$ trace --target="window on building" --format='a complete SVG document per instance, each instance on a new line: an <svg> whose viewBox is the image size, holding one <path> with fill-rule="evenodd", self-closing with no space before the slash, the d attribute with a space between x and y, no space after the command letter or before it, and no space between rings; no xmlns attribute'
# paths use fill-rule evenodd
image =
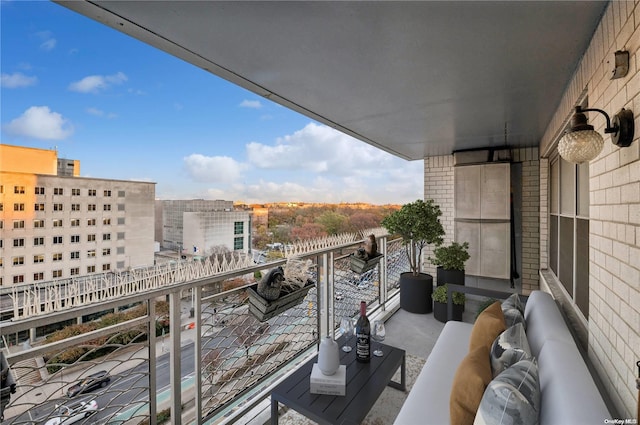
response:
<svg viewBox="0 0 640 425"><path fill-rule="evenodd" d="M103 225L107 226L110 225L111 225L111 218L103 218Z"/></svg>
<svg viewBox="0 0 640 425"><path fill-rule="evenodd" d="M549 226L549 266L568 294L574 301L584 316L588 318L589 306L589 164L572 164L557 156L551 160L549 170L550 191L549 198L550 221Z"/></svg>
<svg viewBox="0 0 640 425"><path fill-rule="evenodd" d="M33 263L36 264L40 263L44 263L45 258L44 254L33 255Z"/></svg>
<svg viewBox="0 0 640 425"><path fill-rule="evenodd" d="M88 196L96 196L96 190L94 189L89 189L88 192Z"/></svg>
<svg viewBox="0 0 640 425"><path fill-rule="evenodd" d="M111 197L111 190L104 190L103 195L105 197Z"/></svg>
<svg viewBox="0 0 640 425"><path fill-rule="evenodd" d="M25 187L23 186L14 186L14 194L24 194L25 192Z"/></svg>
<svg viewBox="0 0 640 425"><path fill-rule="evenodd" d="M54 188L54 195L63 195L64 193L64 189L59 187L58 188Z"/></svg>
<svg viewBox="0 0 640 425"><path fill-rule="evenodd" d="M79 243L80 241L80 235L71 235L71 243Z"/></svg>
<svg viewBox="0 0 640 425"><path fill-rule="evenodd" d="M125 238L125 232L118 232L117 235L117 239L120 240L124 240Z"/></svg>
<svg viewBox="0 0 640 425"><path fill-rule="evenodd" d="M53 244L62 244L63 242L63 237L61 236L54 236L53 239Z"/></svg>
<svg viewBox="0 0 640 425"><path fill-rule="evenodd" d="M111 240L111 234L109 233L104 233L102 236L102 240L105 241Z"/></svg>
<svg viewBox="0 0 640 425"><path fill-rule="evenodd" d="M72 196L80 196L80 189L78 188L73 188L72 191Z"/></svg>
<svg viewBox="0 0 640 425"><path fill-rule="evenodd" d="M3 203L0 203L0 212L3 211Z"/></svg>
<svg viewBox="0 0 640 425"><path fill-rule="evenodd" d="M55 262L62 261L63 257L63 254L61 253L54 253L52 256L52 260Z"/></svg>
<svg viewBox="0 0 640 425"><path fill-rule="evenodd" d="M35 219L33 223L35 229L36 228L44 228L45 226L45 221L42 219Z"/></svg>
<svg viewBox="0 0 640 425"><path fill-rule="evenodd" d="M94 218L90 219L88 219L87 222L87 226L96 226L96 219Z"/></svg>
<svg viewBox="0 0 640 425"><path fill-rule="evenodd" d="M88 250L87 253L87 257L90 258L95 258L96 256L96 251L94 250Z"/></svg>
<svg viewBox="0 0 640 425"><path fill-rule="evenodd" d="M34 272L33 279L35 281L40 281L44 280L44 273L42 272L36 272L35 274Z"/></svg>
<svg viewBox="0 0 640 425"><path fill-rule="evenodd" d="M4 220L0 220L0 229L3 229L4 227Z"/></svg>
<svg viewBox="0 0 640 425"><path fill-rule="evenodd" d="M124 269L125 267L125 262L123 261L118 261L116 264L116 268L119 269Z"/></svg>
<svg viewBox="0 0 640 425"><path fill-rule="evenodd" d="M34 206L34 210L37 211L45 211L45 207L44 203L36 203Z"/></svg>
<svg viewBox="0 0 640 425"><path fill-rule="evenodd" d="M53 227L63 227L63 220L61 219L54 219L53 222Z"/></svg>
<svg viewBox="0 0 640 425"><path fill-rule="evenodd" d="M63 204L59 203L55 203L53 206L53 210L56 211L63 211Z"/></svg>
<svg viewBox="0 0 640 425"><path fill-rule="evenodd" d="M44 244L44 237L34 237L34 238L33 242L34 246L43 246Z"/></svg>
<svg viewBox="0 0 640 425"><path fill-rule="evenodd" d="M242 222L234 222L234 233L235 235L239 235L244 233L244 223Z"/></svg>
<svg viewBox="0 0 640 425"><path fill-rule="evenodd" d="M79 227L80 225L80 219L71 219L71 227Z"/></svg>
<svg viewBox="0 0 640 425"><path fill-rule="evenodd" d="M45 195L45 188L43 187L35 187L35 194L38 195Z"/></svg>
<svg viewBox="0 0 640 425"><path fill-rule="evenodd" d="M111 269L111 265L109 264L103 264L102 266L102 270L105 271L109 271Z"/></svg>
<svg viewBox="0 0 640 425"><path fill-rule="evenodd" d="M94 234L91 234L87 235L87 241L90 242L94 242L96 239L96 235Z"/></svg>
<svg viewBox="0 0 640 425"><path fill-rule="evenodd" d="M62 270L53 270L52 272L52 276L54 279L57 278L62 278L63 275Z"/></svg>
<svg viewBox="0 0 640 425"><path fill-rule="evenodd" d="M25 239L23 238L14 238L13 241L13 247L24 247L25 245Z"/></svg>
<svg viewBox="0 0 640 425"><path fill-rule="evenodd" d="M70 271L70 275L73 276L79 275L80 272L78 271L81 270L77 267L75 268L71 268Z"/></svg>
<svg viewBox="0 0 640 425"><path fill-rule="evenodd" d="M125 254L125 247L117 247L117 254L120 255Z"/></svg>
<svg viewBox="0 0 640 425"><path fill-rule="evenodd" d="M14 266L24 265L24 256L15 256L17 257L13 257L12 260Z"/></svg>
<svg viewBox="0 0 640 425"><path fill-rule="evenodd" d="M72 204L71 206L71 210L74 211L78 211L82 210L80 208L80 204Z"/></svg>
<svg viewBox="0 0 640 425"><path fill-rule="evenodd" d="M16 284L24 283L24 275L15 275L17 276L13 276L13 283Z"/></svg>
<svg viewBox="0 0 640 425"><path fill-rule="evenodd" d="M243 241L244 243L244 238L242 237L235 237L234 240L234 250L241 250L244 248Z"/></svg>
<svg viewBox="0 0 640 425"><path fill-rule="evenodd" d="M88 204L87 206L87 210L90 211L96 211L96 204Z"/></svg>
<svg viewBox="0 0 640 425"><path fill-rule="evenodd" d="M93 266L87 266L87 272L88 274L93 273L95 273L95 265L91 265Z"/></svg>
<svg viewBox="0 0 640 425"><path fill-rule="evenodd" d="M78 251L73 251L71 252L70 253L70 257L72 260L75 259L79 259L80 257L80 252Z"/></svg>
<svg viewBox="0 0 640 425"><path fill-rule="evenodd" d="M125 192L124 190L120 190L119 192L118 190L118 197L125 197Z"/></svg>
<svg viewBox="0 0 640 425"><path fill-rule="evenodd" d="M14 220L13 223L13 228L16 229L24 229L25 225L25 221L23 220Z"/></svg>
<svg viewBox="0 0 640 425"><path fill-rule="evenodd" d="M125 223L125 217L118 217L117 222L118 225L124 225Z"/></svg>
<svg viewBox="0 0 640 425"><path fill-rule="evenodd" d="M102 255L105 256L109 256L111 253L111 249L109 248L104 248L102 251Z"/></svg>
<svg viewBox="0 0 640 425"><path fill-rule="evenodd" d="M111 205L109 204L104 204L103 207L103 211L111 211Z"/></svg>
<svg viewBox="0 0 640 425"><path fill-rule="evenodd" d="M24 211L25 209L24 203L14 203L14 211Z"/></svg>

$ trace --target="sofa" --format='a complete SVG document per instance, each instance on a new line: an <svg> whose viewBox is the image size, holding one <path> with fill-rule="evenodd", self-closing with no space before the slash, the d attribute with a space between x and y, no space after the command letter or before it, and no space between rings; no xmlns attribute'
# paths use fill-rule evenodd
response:
<svg viewBox="0 0 640 425"><path fill-rule="evenodd" d="M475 424L493 423L512 424L530 422L542 425L561 424L603 424L611 416L556 303L549 293L535 290L522 305L523 328L537 372L535 377L539 398L533 403L537 418L524 419L505 416L503 408L501 420L480 420L480 409L485 407L489 385L481 396L482 400L475 417ZM474 324L448 320L399 413L395 421L397 425L456 424L462 423L461 419L452 420L451 416L454 394L465 387L475 385L473 375L462 369L470 355L470 342L474 336ZM502 310L504 301L497 301L498 308ZM490 351L482 348L482 359ZM490 384L496 380L496 376L490 376ZM476 320L477 324L485 313L484 311ZM497 341L492 341L494 349ZM505 322L505 333L508 326Z"/></svg>

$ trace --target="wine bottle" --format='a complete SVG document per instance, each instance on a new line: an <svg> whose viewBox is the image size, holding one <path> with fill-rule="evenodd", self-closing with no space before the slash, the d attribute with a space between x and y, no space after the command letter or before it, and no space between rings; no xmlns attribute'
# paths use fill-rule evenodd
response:
<svg viewBox="0 0 640 425"><path fill-rule="evenodd" d="M356 361L366 363L370 362L371 350L371 345L370 341L371 335L370 323L366 313L366 302L362 301L360 305L360 316L357 321L355 330L356 336Z"/></svg>

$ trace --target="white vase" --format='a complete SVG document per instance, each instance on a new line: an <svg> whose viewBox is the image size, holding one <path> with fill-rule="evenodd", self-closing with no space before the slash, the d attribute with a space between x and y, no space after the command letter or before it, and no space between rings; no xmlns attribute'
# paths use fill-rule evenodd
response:
<svg viewBox="0 0 640 425"><path fill-rule="evenodd" d="M325 375L334 375L340 366L339 357L339 348L337 342L332 339L329 335L328 337L323 338L320 344L318 356L318 366L321 372Z"/></svg>

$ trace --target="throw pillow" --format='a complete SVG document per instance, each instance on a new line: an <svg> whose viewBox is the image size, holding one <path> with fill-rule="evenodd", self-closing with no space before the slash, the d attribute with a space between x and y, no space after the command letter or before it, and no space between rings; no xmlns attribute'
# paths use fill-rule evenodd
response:
<svg viewBox="0 0 640 425"><path fill-rule="evenodd" d="M506 327L508 328L520 322L526 330L526 323L523 315L518 309L514 308L509 308L505 309L504 306L502 308Z"/></svg>
<svg viewBox="0 0 640 425"><path fill-rule="evenodd" d="M496 337L506 329L504 315L503 315L500 302L496 301L484 310L477 318L472 329L470 337L469 352L481 345L486 346L489 350Z"/></svg>
<svg viewBox="0 0 640 425"><path fill-rule="evenodd" d="M533 360L522 360L504 371L488 384L483 396L474 421L474 425L539 425L540 393L537 363Z"/></svg>
<svg viewBox="0 0 640 425"><path fill-rule="evenodd" d="M514 293L511 295L506 299L502 302L502 306L503 310L511 308L514 308L520 311L521 314L524 315L524 305L520 299L519 295L516 293Z"/></svg>
<svg viewBox="0 0 640 425"><path fill-rule="evenodd" d="M491 348L490 355L491 365L494 378L502 372L519 361L532 358L531 350L528 343L523 325L519 323L503 331L494 341Z"/></svg>
<svg viewBox="0 0 640 425"><path fill-rule="evenodd" d="M489 358L489 353L486 347L481 345L474 350L469 352L458 366L452 384L452 390L450 394L450 423L461 425L472 425L479 405L488 384L492 380Z"/></svg>

